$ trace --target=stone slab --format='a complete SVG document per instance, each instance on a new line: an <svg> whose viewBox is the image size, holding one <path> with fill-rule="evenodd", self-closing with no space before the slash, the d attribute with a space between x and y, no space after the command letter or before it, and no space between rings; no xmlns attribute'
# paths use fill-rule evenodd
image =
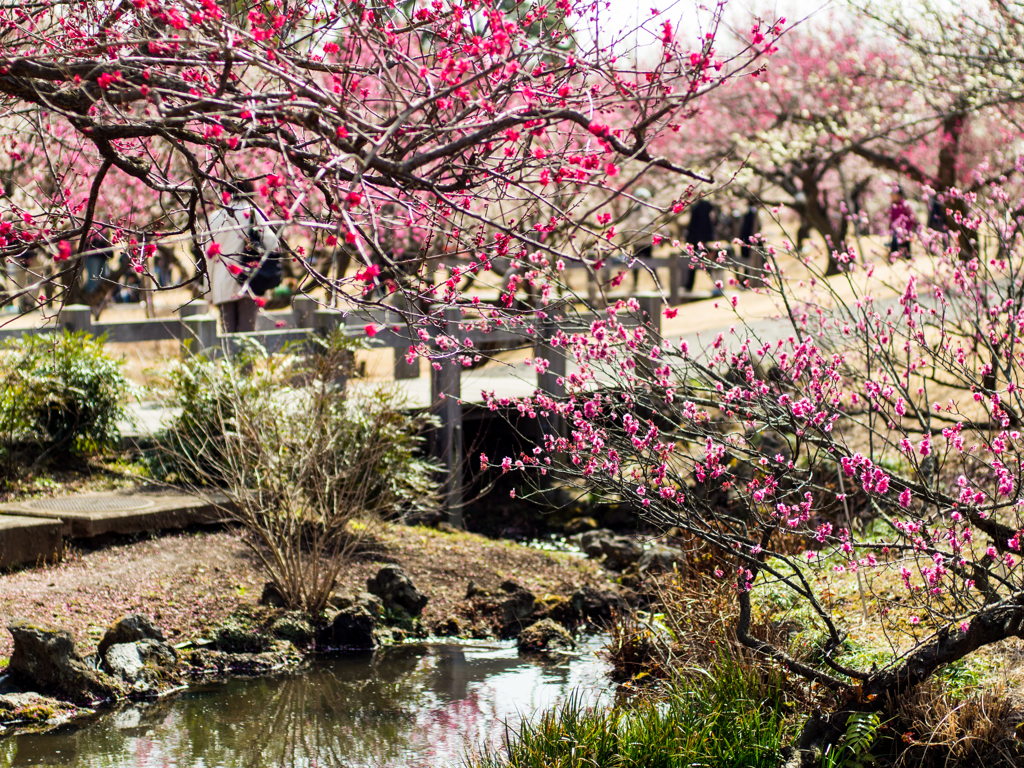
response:
<svg viewBox="0 0 1024 768"><path fill-rule="evenodd" d="M62 521L31 517L0 514L0 569L21 564L35 564L44 561L53 563L60 560L63 554Z"/></svg>
<svg viewBox="0 0 1024 768"><path fill-rule="evenodd" d="M215 504L198 497L177 493L147 492L125 493L97 493L47 499L22 501L0 505L0 521L9 515L60 522L60 531L63 536L74 538L87 538L107 534L130 534L181 528L199 524L213 524L223 520L224 516Z"/></svg>

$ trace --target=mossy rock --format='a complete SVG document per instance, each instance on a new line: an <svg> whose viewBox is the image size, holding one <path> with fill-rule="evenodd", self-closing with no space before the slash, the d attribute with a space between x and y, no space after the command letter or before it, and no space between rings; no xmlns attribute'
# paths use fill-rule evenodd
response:
<svg viewBox="0 0 1024 768"><path fill-rule="evenodd" d="M234 614L226 619L209 633L213 646L217 650L229 653L264 653L271 647L271 638L251 619L241 614Z"/></svg>
<svg viewBox="0 0 1024 768"><path fill-rule="evenodd" d="M33 722L43 722L47 721L56 715L57 711L53 706L45 704L37 704L25 707L14 712L14 719L25 720Z"/></svg>
<svg viewBox="0 0 1024 768"><path fill-rule="evenodd" d="M279 640L269 641L268 651L259 653L232 653L202 648L187 651L182 654L182 660L185 665L185 671L190 677L198 679L218 678L238 674L257 676L296 666L301 663L302 657L290 642Z"/></svg>
<svg viewBox="0 0 1024 768"><path fill-rule="evenodd" d="M399 644L404 642L408 639L409 635L406 631L399 628L392 628L390 631L392 638L392 642L395 644Z"/></svg>
<svg viewBox="0 0 1024 768"><path fill-rule="evenodd" d="M28 722L36 724L45 723L53 718L69 713L74 712L74 708L59 701L30 692L0 695L0 723L18 722L22 724Z"/></svg>
<svg viewBox="0 0 1024 768"><path fill-rule="evenodd" d="M104 657L107 649L113 645L137 642L141 640L152 640L165 643L165 638L162 632L147 615L135 614L124 618L109 627L104 634L97 649L97 654L100 658Z"/></svg>
<svg viewBox="0 0 1024 768"><path fill-rule="evenodd" d="M581 617L579 612L569 599L555 595L546 595L538 601L537 609L541 613L543 618L549 619L569 629L575 628L580 622Z"/></svg>
<svg viewBox="0 0 1024 768"><path fill-rule="evenodd" d="M564 533L569 536L579 534L587 531L596 530L599 526L598 522L592 517L575 517L564 526Z"/></svg>
<svg viewBox="0 0 1024 768"><path fill-rule="evenodd" d="M637 565L634 564L625 569L621 575L617 580L619 584L631 589L637 589L643 581L643 575Z"/></svg>
<svg viewBox="0 0 1024 768"><path fill-rule="evenodd" d="M293 612L284 614L275 620L270 628L270 632L274 637L288 641L299 647L308 646L313 640L315 633L315 629L302 613Z"/></svg>
<svg viewBox="0 0 1024 768"><path fill-rule="evenodd" d="M352 595L336 593L329 598L328 605L335 610L341 611L356 607L362 607L377 621L384 619L384 606L379 597L368 592L362 592Z"/></svg>
<svg viewBox="0 0 1024 768"><path fill-rule="evenodd" d="M73 637L65 630L25 621L15 621L7 626L14 641L14 649L8 668L14 682L26 689L40 692L77 704L87 705L98 699L105 700L121 698L126 694L125 686L119 681L92 667L76 650Z"/></svg>
<svg viewBox="0 0 1024 768"><path fill-rule="evenodd" d="M438 637L450 637L459 636L462 632L461 625L456 617L448 617L450 618L437 620L431 624L430 629L432 635Z"/></svg>
<svg viewBox="0 0 1024 768"><path fill-rule="evenodd" d="M518 640L518 649L521 654L533 654L570 651L575 648L575 642L567 630L559 624L549 619L541 619L525 629L520 634Z"/></svg>
<svg viewBox="0 0 1024 768"><path fill-rule="evenodd" d="M394 605L392 608L383 610L383 621L389 627L400 629L408 633L412 633L416 631L416 622L412 616L402 608Z"/></svg>

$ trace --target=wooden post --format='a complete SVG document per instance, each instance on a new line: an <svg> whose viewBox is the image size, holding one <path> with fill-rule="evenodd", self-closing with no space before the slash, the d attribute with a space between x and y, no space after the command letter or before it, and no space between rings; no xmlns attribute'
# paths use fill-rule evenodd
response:
<svg viewBox="0 0 1024 768"><path fill-rule="evenodd" d="M611 266L609 262L611 257L608 254L603 259L603 265L599 274L600 283L604 292L605 290L604 298L600 302L600 308L606 308L608 305L607 293L610 289L611 273Z"/></svg>
<svg viewBox="0 0 1024 768"><path fill-rule="evenodd" d="M420 367L420 360L418 356L411 362L407 362L406 357L409 346L414 346L410 337L409 345L405 347L396 347L394 350L394 380L407 380L420 378L421 374Z"/></svg>
<svg viewBox="0 0 1024 768"><path fill-rule="evenodd" d="M640 308L639 314L641 322L646 326L649 336L649 342L651 346L660 345L662 339L661 326L663 301L660 295L653 293L646 293L636 295ZM643 354L636 357L637 373L649 378L653 377L655 364L649 355Z"/></svg>
<svg viewBox="0 0 1024 768"><path fill-rule="evenodd" d="M440 425L434 432L433 453L446 472L442 490L442 503L446 521L454 527L461 528L463 524L462 508L463 500L463 442L461 388L461 368L457 360L442 360L440 370L431 368L431 409L440 419ZM453 338L457 336L456 324L461 320L461 309L447 308L444 313L448 327L446 333Z"/></svg>
<svg viewBox="0 0 1024 768"><path fill-rule="evenodd" d="M183 318L182 323L183 328L181 345L183 354L204 354L212 356L215 352L217 343L217 317L212 314L203 314Z"/></svg>
<svg viewBox="0 0 1024 768"><path fill-rule="evenodd" d="M92 311L90 307L85 305L68 305L61 310L58 321L59 325L69 332L75 332L82 331L92 333Z"/></svg>
<svg viewBox="0 0 1024 768"><path fill-rule="evenodd" d="M326 335L342 325L344 321L342 313L336 310L328 309L318 309L314 311L313 328L318 332Z"/></svg>
<svg viewBox="0 0 1024 768"><path fill-rule="evenodd" d="M654 293L636 294L637 299L640 306L640 316L641 320L648 328L654 338L656 343L660 342L662 327L662 310L663 300L660 294Z"/></svg>
<svg viewBox="0 0 1024 768"><path fill-rule="evenodd" d="M210 306L206 301L200 300L194 300L178 308L177 312L181 320L192 316L209 314Z"/></svg>
<svg viewBox="0 0 1024 768"><path fill-rule="evenodd" d="M408 351L408 347L413 345L414 341L411 337L407 346L394 348L394 355L393 376L394 380L406 380L420 378L420 361L418 357L410 363L406 361L406 355ZM409 312L412 308L404 293L398 293L395 298L395 309L399 316L396 323L400 327L406 324Z"/></svg>
<svg viewBox="0 0 1024 768"><path fill-rule="evenodd" d="M547 369L537 375L538 389L559 401L565 397L566 390L564 380L566 373L566 357L561 347L554 346L551 342L557 331L557 326L554 320L548 317L538 325L538 340L534 347L534 357L545 360L549 363ZM552 412L541 423L542 434L550 434L556 437L564 437L566 433L564 417Z"/></svg>
<svg viewBox="0 0 1024 768"><path fill-rule="evenodd" d="M315 326L315 313L318 308L318 303L313 299L306 296L295 296L292 300L292 308L295 327L301 329L313 329Z"/></svg>
<svg viewBox="0 0 1024 768"><path fill-rule="evenodd" d="M669 260L669 304L676 307L680 302L680 293L682 281L682 271L683 267L681 254L677 251L673 251L670 255Z"/></svg>

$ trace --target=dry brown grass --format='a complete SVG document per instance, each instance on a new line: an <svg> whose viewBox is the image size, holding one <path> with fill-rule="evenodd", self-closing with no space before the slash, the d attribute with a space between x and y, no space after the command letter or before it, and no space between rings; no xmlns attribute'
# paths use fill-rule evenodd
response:
<svg viewBox="0 0 1024 768"><path fill-rule="evenodd" d="M722 651L735 645L730 625L734 598L726 584L699 570L686 568L670 573L648 577L642 587L650 601L651 609L618 614L609 629L610 639L604 653L605 658L613 665L613 679L639 683L687 675L695 670L713 667Z"/></svg>
<svg viewBox="0 0 1024 768"><path fill-rule="evenodd" d="M954 698L938 681L928 681L903 697L890 708L904 733L902 739L908 746L896 762L896 766L985 766L989 768L1019 766L1024 760L1024 751L1020 737L1024 723L1024 712L1014 706L1002 689L983 691L963 699Z"/></svg>

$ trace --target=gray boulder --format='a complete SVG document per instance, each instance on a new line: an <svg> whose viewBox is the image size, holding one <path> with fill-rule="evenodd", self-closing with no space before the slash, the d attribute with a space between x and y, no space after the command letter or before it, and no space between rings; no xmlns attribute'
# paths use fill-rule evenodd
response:
<svg viewBox="0 0 1024 768"><path fill-rule="evenodd" d="M605 566L611 569L620 571L638 562L643 554L643 548L633 539L621 536L601 539L600 544L605 558L604 562Z"/></svg>
<svg viewBox="0 0 1024 768"><path fill-rule="evenodd" d="M367 580L367 591L372 594L378 596L386 609L393 610L398 607L414 618L420 614L428 602L428 598L417 589L408 576L399 566L391 564L383 567L379 570L376 576Z"/></svg>
<svg viewBox="0 0 1024 768"><path fill-rule="evenodd" d="M266 582L262 591L258 605L280 608L287 608L287 602L278 587L272 582Z"/></svg>
<svg viewBox="0 0 1024 768"><path fill-rule="evenodd" d="M600 558L604 553L603 540L616 538L612 531L605 529L599 529L581 533L578 538L580 548L589 558Z"/></svg>
<svg viewBox="0 0 1024 768"><path fill-rule="evenodd" d="M611 624L613 613L621 613L629 609L623 598L608 590L599 590L592 587L583 587L572 594L569 600L572 607L582 619L597 625L606 625Z"/></svg>
<svg viewBox="0 0 1024 768"><path fill-rule="evenodd" d="M523 588L519 587L497 604L498 634L503 638L509 638L517 635L533 615L536 605L536 599L533 593Z"/></svg>
<svg viewBox="0 0 1024 768"><path fill-rule="evenodd" d="M564 529L565 534L571 536L580 534L589 531L597 529L598 525L597 521L591 517L578 517L569 521L566 525Z"/></svg>
<svg viewBox="0 0 1024 768"><path fill-rule="evenodd" d="M107 648L103 660L103 667L105 671L121 680L130 687L132 696L143 697L157 696L181 684L181 677L178 667L178 654L172 647L160 641L145 639L137 642L115 644Z"/></svg>
<svg viewBox="0 0 1024 768"><path fill-rule="evenodd" d="M367 592L361 592L354 595L355 604L361 606L366 610L378 621L383 618L384 605L380 597L374 594Z"/></svg>
<svg viewBox="0 0 1024 768"><path fill-rule="evenodd" d="M126 693L124 686L117 680L89 666L76 650L72 636L67 631L25 621L16 621L7 626L14 640L14 649L8 667L9 674L26 689L52 695L76 704L89 704L97 700L120 698Z"/></svg>
<svg viewBox="0 0 1024 768"><path fill-rule="evenodd" d="M153 640L165 643L165 638L161 630L152 621L149 617L141 614L136 614L124 618L108 628L100 642L97 652L102 659L111 645L132 643L142 640Z"/></svg>
<svg viewBox="0 0 1024 768"><path fill-rule="evenodd" d="M378 596L367 592L363 592L353 595L346 595L338 593L331 596L327 604L336 610L344 610L355 606L359 606L367 610L373 617L376 622L383 618L384 604Z"/></svg>
<svg viewBox="0 0 1024 768"><path fill-rule="evenodd" d="M643 552L637 563L638 570L642 573L672 572L682 553L674 549L662 546L655 546Z"/></svg>
<svg viewBox="0 0 1024 768"><path fill-rule="evenodd" d="M129 683L133 683L142 671L144 666L138 643L118 643L107 648L104 658L104 665L107 672Z"/></svg>

